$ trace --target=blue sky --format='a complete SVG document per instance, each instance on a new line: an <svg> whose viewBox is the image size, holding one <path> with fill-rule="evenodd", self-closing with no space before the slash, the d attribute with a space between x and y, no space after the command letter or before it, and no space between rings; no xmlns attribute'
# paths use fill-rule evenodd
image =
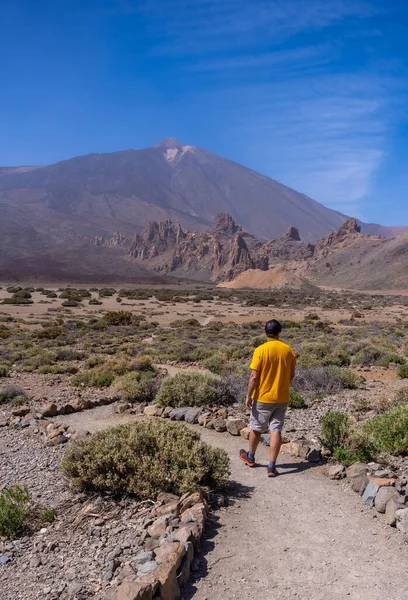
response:
<svg viewBox="0 0 408 600"><path fill-rule="evenodd" d="M407 42L408 0L2 0L0 7L0 52L2 67L0 99L0 165L44 164L91 152L104 152L149 146L166 137L176 137L187 144L197 145L250 167L307 194L326 205L365 220L391 225L408 224L406 157L408 153L408 46Z"/></svg>

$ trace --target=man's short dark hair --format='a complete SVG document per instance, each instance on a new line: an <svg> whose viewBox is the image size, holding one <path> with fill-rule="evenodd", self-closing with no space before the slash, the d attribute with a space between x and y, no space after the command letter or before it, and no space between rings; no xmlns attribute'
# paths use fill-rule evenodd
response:
<svg viewBox="0 0 408 600"><path fill-rule="evenodd" d="M281 333L282 329L282 326L277 320L273 319L268 321L265 325L265 332L267 336L275 336Z"/></svg>

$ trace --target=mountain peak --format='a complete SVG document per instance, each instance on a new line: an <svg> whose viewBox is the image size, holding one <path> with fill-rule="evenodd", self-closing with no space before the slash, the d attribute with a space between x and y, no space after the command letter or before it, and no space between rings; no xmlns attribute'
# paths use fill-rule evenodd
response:
<svg viewBox="0 0 408 600"><path fill-rule="evenodd" d="M180 141L175 138L171 137L167 138L165 138L156 144L155 143L154 147L159 148L166 149L164 150L171 149L182 150L183 146L183 145Z"/></svg>

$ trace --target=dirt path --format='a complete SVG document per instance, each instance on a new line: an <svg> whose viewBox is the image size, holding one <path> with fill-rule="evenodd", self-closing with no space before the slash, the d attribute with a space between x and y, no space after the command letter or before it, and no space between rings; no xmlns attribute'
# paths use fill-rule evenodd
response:
<svg viewBox="0 0 408 600"><path fill-rule="evenodd" d="M275 481L266 478L267 449L261 446L256 457L263 467L249 469L238 459L238 451L242 444L242 439L201 429L202 440L226 450L231 458L231 475L237 495L232 505L211 516L203 548L204 555L198 578L185 588L182 600L291 600L295 599L308 600L406 600L408 596L408 580L406 574L408 559L408 547L403 537L385 524L382 516L362 504L359 498L345 484L330 481L316 468L297 462L286 455L281 455L279 467L281 474ZM110 415L106 406L99 409L59 418L62 421L76 423L87 416L85 427L94 430L129 421L129 415Z"/></svg>
<svg viewBox="0 0 408 600"><path fill-rule="evenodd" d="M384 524L382 517L376 518L376 512L362 505L360 499L343 483L332 482L320 473L318 468L306 469L307 465L295 462L286 455L281 455L279 468L282 474L275 480L267 480L265 467L250 469L238 459L238 450L243 445L239 439L202 429L202 440L227 450L231 459L232 480L236 482L241 496L233 505L220 513L218 525L210 530L205 548L212 550L206 555L208 574L185 590L184 599L205 600L220 598L224 600L280 599L333 600L350 598L356 600L405 600L408 596L408 580L406 574L408 548L402 536ZM257 460L266 466L268 458L266 447L258 449Z"/></svg>

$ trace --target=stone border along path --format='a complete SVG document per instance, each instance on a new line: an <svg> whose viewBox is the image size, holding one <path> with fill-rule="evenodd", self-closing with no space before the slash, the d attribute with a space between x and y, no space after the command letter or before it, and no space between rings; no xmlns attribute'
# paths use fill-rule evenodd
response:
<svg viewBox="0 0 408 600"><path fill-rule="evenodd" d="M282 453L277 463L282 475L272 481L265 476L268 449L261 445L256 455L261 467L250 469L239 460L238 451L246 442L237 437L203 427L201 433L203 441L227 450L231 460L232 482L237 496L230 507L211 517L212 523L203 546L204 552L212 551L203 559L197 579L186 584L183 591L183 600L250 600L261 597L267 600L277 597L281 600L342 600L346 598L357 600L406 600L408 596L408 580L406 576L406 566L408 558L408 538L387 527L378 515L367 506L360 504L358 497L343 480L330 482L324 474L327 467L301 461ZM95 430L144 417L125 414L106 415L106 411L93 425L92 414L103 409L86 410L86 427ZM145 596L132 594L122 596L121 600L144 600ZM68 424L75 416L77 425L81 415L70 415L58 419ZM362 471L358 469L348 477L353 485L354 477L362 477Z"/></svg>

